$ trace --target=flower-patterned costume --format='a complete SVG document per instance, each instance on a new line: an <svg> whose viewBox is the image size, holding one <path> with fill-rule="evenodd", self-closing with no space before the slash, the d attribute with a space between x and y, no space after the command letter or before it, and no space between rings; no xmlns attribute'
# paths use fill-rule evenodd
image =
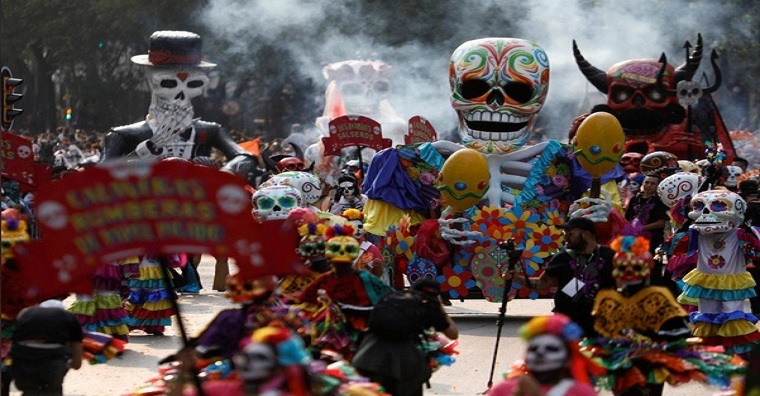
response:
<svg viewBox="0 0 760 396"><path fill-rule="evenodd" d="M760 332L754 325L759 319L753 315L743 310L745 300L756 295L754 290L755 282L750 273L746 272L747 254L752 259L756 257L760 247L760 235L753 228L738 228L742 221L746 204L737 194L724 190L711 190L697 194L691 201L692 211L688 216L695 220L691 228L699 233L693 233L690 245L697 247L688 254L697 256L697 266L682 279L685 284L682 296L699 300L698 311L690 313L690 320L693 324L693 334L704 339L707 345L723 345L730 353L744 353L760 347Z"/></svg>

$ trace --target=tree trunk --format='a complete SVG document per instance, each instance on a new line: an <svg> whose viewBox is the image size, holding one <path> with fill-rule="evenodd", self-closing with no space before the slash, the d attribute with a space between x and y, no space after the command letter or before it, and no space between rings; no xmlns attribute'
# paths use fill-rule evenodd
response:
<svg viewBox="0 0 760 396"><path fill-rule="evenodd" d="M47 61L44 55L44 48L42 43L38 41L30 45L30 50L32 57L32 62L31 69L34 74L35 87L31 87L35 101L30 112L34 116L30 117L27 124L32 133L37 134L47 130L54 131L57 125L57 121L58 111L56 110L54 85L52 80L52 76L55 71Z"/></svg>

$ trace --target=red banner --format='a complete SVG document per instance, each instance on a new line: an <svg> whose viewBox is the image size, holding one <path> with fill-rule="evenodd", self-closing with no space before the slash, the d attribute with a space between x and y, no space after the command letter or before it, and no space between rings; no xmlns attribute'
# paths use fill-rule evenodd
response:
<svg viewBox="0 0 760 396"><path fill-rule="evenodd" d="M230 257L235 260L242 277L248 278L266 275L283 275L303 272L303 268L296 253L298 237L295 229L285 227L283 222L258 223L252 218L250 195L242 179L230 173L180 160L158 161L109 162L74 173L61 180L41 186L36 197L37 215L43 239L18 246L16 257L30 282L49 293L54 282L71 292L79 290L81 281L94 272L98 265L133 256L181 253L195 254L206 253L220 257Z"/></svg>
<svg viewBox="0 0 760 396"><path fill-rule="evenodd" d="M31 141L11 132L3 131L0 134L0 170L2 177L17 181L23 185L33 186L35 173L34 166L34 158Z"/></svg>
<svg viewBox="0 0 760 396"><path fill-rule="evenodd" d="M410 119L408 125L408 133L403 137L406 145L429 142L433 142L437 140L437 133L431 123L421 116L415 116Z"/></svg>
<svg viewBox="0 0 760 396"><path fill-rule="evenodd" d="M339 155L341 149L354 146L368 147L378 151L392 146L392 139L383 138L381 125L376 121L368 117L353 115L345 115L334 119L329 122L329 136L321 138L325 148L325 155Z"/></svg>

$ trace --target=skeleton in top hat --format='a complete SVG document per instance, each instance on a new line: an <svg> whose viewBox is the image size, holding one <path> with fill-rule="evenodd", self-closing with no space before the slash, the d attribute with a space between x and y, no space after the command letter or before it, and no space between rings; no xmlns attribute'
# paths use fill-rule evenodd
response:
<svg viewBox="0 0 760 396"><path fill-rule="evenodd" d="M157 31L151 35L149 54L133 56L131 62L147 66L147 76L152 95L149 111L146 120L129 125L114 128L106 135L104 160L128 156L143 158L166 158L175 157L191 160L210 156L212 148L216 148L224 154L228 161L224 168L245 175L249 181L254 180L257 160L235 143L219 124L203 121L195 117L191 100L203 94L209 82L205 71L217 65L201 60L201 37L195 33L179 31Z"/></svg>

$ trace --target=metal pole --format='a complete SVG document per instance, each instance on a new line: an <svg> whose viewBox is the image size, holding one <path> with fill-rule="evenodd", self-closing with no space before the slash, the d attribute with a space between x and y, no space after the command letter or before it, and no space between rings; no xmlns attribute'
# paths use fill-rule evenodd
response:
<svg viewBox="0 0 760 396"><path fill-rule="evenodd" d="M510 293L512 286L512 277L509 280L505 282L501 305L499 311L499 315L497 321L497 332L490 373L486 391L482 394L486 394L493 384L493 379L497 357L501 334L505 318L508 295ZM513 271L523 251L515 249L514 239L510 239L505 242L499 243L498 248L508 254L508 264L507 273ZM497 256L497 266L501 265L501 259L502 255L501 252ZM501 274L503 277L504 273Z"/></svg>
<svg viewBox="0 0 760 396"><path fill-rule="evenodd" d="M160 256L159 261L161 266L163 279L169 292L169 299L172 307L175 313L178 326L182 340L183 349L188 347L188 339L177 300L177 295L174 289L168 265L168 259L164 256ZM191 373L192 371L193 382L197 390L199 396L204 396L204 394L200 380L194 367L190 367ZM193 265L189 261L186 265Z"/></svg>

